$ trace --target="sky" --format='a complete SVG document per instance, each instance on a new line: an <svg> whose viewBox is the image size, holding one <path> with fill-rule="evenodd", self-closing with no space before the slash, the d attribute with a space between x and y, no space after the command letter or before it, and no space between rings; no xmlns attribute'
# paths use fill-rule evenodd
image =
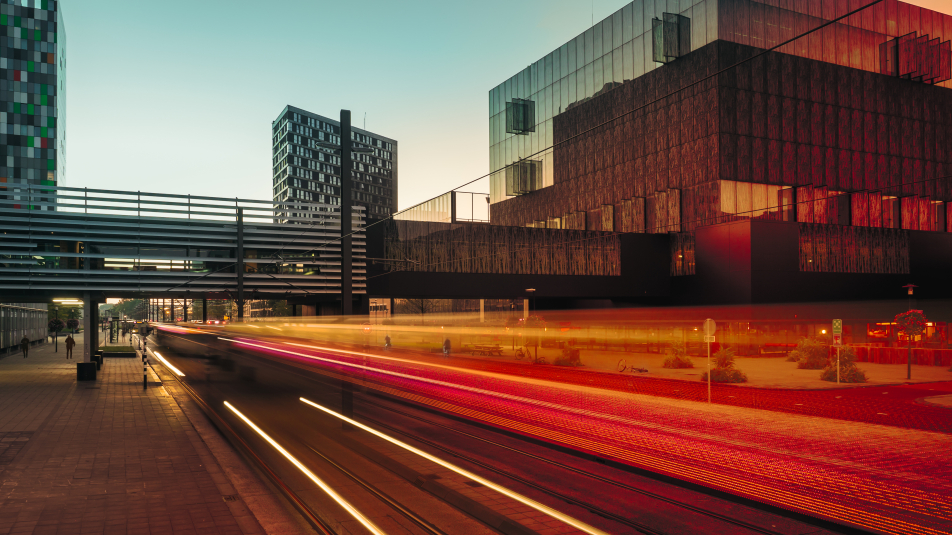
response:
<svg viewBox="0 0 952 535"><path fill-rule="evenodd" d="M271 123L287 104L335 119L342 108L351 109L354 125L377 133L398 140L399 208L407 208L488 173L488 91L514 74L626 4L627 0L268 0L137 1L121 0L64 0L63 6L67 45L66 131L67 135L65 186L271 200ZM915 0L915 4L949 13L949 0ZM488 192L486 180L463 189Z"/></svg>
<svg viewBox="0 0 952 535"><path fill-rule="evenodd" d="M288 104L336 119L341 108L352 110L353 124L368 130L398 140L399 206L403 209L488 173L488 90L589 27L592 19L603 19L626 3L622 0L451 0L435 1L215 0L191 1L65 0L64 17L67 39L66 186L263 199L271 199L271 123ZM488 184L476 184L477 191L488 191Z"/></svg>

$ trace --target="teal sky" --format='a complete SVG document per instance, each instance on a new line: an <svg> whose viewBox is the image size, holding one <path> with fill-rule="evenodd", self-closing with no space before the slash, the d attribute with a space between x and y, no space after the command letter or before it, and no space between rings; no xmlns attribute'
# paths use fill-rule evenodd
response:
<svg viewBox="0 0 952 535"><path fill-rule="evenodd" d="M590 26L593 14L598 21L627 3L623 0L349 1L297 0L246 1L242 0L166 1L67 0L64 5L67 46L67 186L271 199L270 125L287 103L336 119L341 108L352 109L354 124L368 129L399 141L399 206L405 208L488 172L488 90Z"/></svg>
<svg viewBox="0 0 952 535"><path fill-rule="evenodd" d="M352 109L354 124L371 130L399 141L399 206L404 209L488 172L488 90L581 32L626 4L626 0L370 0L356 1L288 0L253 1L242 0L164 1L66 0L64 9L67 38L67 186L271 199L270 125L287 103L336 119L341 108ZM914 0L916 5L947 12L949 0ZM466 189L489 191L486 184Z"/></svg>

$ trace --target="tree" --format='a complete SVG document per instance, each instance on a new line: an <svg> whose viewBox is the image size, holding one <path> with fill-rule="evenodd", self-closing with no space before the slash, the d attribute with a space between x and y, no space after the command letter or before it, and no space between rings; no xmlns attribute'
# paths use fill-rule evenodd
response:
<svg viewBox="0 0 952 535"><path fill-rule="evenodd" d="M682 342L674 342L671 346L672 354L665 357L663 364L663 368L694 368L693 362L687 355L686 343Z"/></svg>
<svg viewBox="0 0 952 535"><path fill-rule="evenodd" d="M713 355L714 361L714 367L710 373L710 378L711 382L723 382L732 383L747 382L747 376L742 371L735 368L735 350L731 347L727 346L720 349ZM701 377L701 381L707 381L708 377L707 371Z"/></svg>
<svg viewBox="0 0 952 535"><path fill-rule="evenodd" d="M48 328L50 332L54 333L55 352L58 352L58 335L66 326L62 320L54 318L50 320L48 324Z"/></svg>
<svg viewBox="0 0 952 535"><path fill-rule="evenodd" d="M291 308L288 304L287 300L268 300L266 304L268 315L272 317L286 317L292 315Z"/></svg>
<svg viewBox="0 0 952 535"><path fill-rule="evenodd" d="M857 358L852 348L847 346L839 348L839 377L841 382L850 383L862 383L867 381L866 373L856 367L856 362ZM828 364L821 374L821 380L830 381L837 381L837 370L836 363L837 359L831 358Z"/></svg>
<svg viewBox="0 0 952 535"><path fill-rule="evenodd" d="M797 347L788 355L788 360L797 362L797 368L802 369L822 369L828 365L830 354L830 345L824 340L813 338L803 338L798 341Z"/></svg>
<svg viewBox="0 0 952 535"><path fill-rule="evenodd" d="M438 299L406 299L404 302L405 309L412 314L419 314L424 317L423 321L425 321L425 314L435 312L440 304Z"/></svg>
<svg viewBox="0 0 952 535"><path fill-rule="evenodd" d="M143 299L122 299L119 303L115 304L111 310L112 315L120 317L123 315L133 319L145 319L147 316L147 302Z"/></svg>
<svg viewBox="0 0 952 535"><path fill-rule="evenodd" d="M906 335L908 343L907 364L907 380L911 378L911 354L913 337L922 334L925 329L927 320L924 314L921 310L908 310L908 311L897 315L894 320L897 324L902 332Z"/></svg>

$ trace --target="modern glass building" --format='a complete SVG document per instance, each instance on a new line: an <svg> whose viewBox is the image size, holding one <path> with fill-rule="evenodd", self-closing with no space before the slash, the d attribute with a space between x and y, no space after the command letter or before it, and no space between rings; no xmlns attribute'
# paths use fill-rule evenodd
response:
<svg viewBox="0 0 952 535"><path fill-rule="evenodd" d="M309 209L333 211L340 205L341 183L340 156L332 149L321 147L323 143L340 144L340 122L287 105L272 125L273 167L273 198L275 202L301 202L310 205ZM373 148L373 152L353 153L353 206L364 206L368 222L387 218L397 210L397 144L395 140L356 128L351 128L354 141ZM328 205L315 208L314 203ZM306 212L297 217L310 217ZM323 217L322 213L313 217Z"/></svg>
<svg viewBox="0 0 952 535"><path fill-rule="evenodd" d="M769 220L799 223L800 270L854 273L909 273L909 231L951 231L952 121L952 16L889 0L867 7L848 1L761 2L748 0L661 1L637 0L490 91L491 222L502 225L671 234L673 275L693 275L696 229L738 220Z"/></svg>
<svg viewBox="0 0 952 535"><path fill-rule="evenodd" d="M16 184L64 185L65 167L65 98L66 40L60 0L1 0L0 5L0 195L4 210L27 208L31 203L21 201ZM51 203L32 207L32 209L56 209ZM56 201L52 198L38 198L43 203Z"/></svg>

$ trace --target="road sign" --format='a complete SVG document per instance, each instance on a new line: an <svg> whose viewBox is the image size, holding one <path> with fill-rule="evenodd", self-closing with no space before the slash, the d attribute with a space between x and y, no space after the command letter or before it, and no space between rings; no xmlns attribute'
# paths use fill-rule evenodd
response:
<svg viewBox="0 0 952 535"><path fill-rule="evenodd" d="M713 335L705 335L704 338L704 342L708 342L712 343L715 342L715 336Z"/></svg>
<svg viewBox="0 0 952 535"><path fill-rule="evenodd" d="M834 334L833 337L833 345L836 346L841 346L842 344L842 335L840 334Z"/></svg>
<svg viewBox="0 0 952 535"><path fill-rule="evenodd" d="M842 319L832 319L832 334L837 335L842 335Z"/></svg>
<svg viewBox="0 0 952 535"><path fill-rule="evenodd" d="M712 336L715 334L716 328L716 322L712 319L709 318L704 321L703 327L705 335Z"/></svg>

